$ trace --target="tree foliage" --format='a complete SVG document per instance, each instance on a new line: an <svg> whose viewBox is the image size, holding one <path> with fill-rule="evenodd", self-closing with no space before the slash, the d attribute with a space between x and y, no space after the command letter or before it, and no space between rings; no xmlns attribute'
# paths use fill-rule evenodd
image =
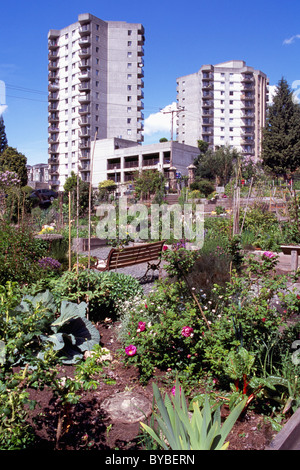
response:
<svg viewBox="0 0 300 470"><path fill-rule="evenodd" d="M225 185L229 180L233 173L234 165L238 160L240 156L236 149L232 149L229 147L220 147L214 151L210 149L201 151L200 155L195 159L194 163L196 167L196 177L212 179L216 179L217 184Z"/></svg>
<svg viewBox="0 0 300 470"><path fill-rule="evenodd" d="M79 176L79 216L83 216L87 210L89 205L89 183L85 182ZM64 189L66 196L70 191L74 199L74 207L76 207L77 201L77 175L72 171L70 176L66 180L64 185ZM93 203L93 196L92 198L92 205Z"/></svg>
<svg viewBox="0 0 300 470"><path fill-rule="evenodd" d="M1 155L8 145L7 137L6 135L4 121L3 116L0 116L0 155Z"/></svg>
<svg viewBox="0 0 300 470"><path fill-rule="evenodd" d="M274 97L273 104L269 107L266 125L263 131L262 154L263 165L265 169L278 176L286 176L290 173L295 171L300 165L300 106L293 101L293 94L286 80L283 77L279 82L277 88L277 92Z"/></svg>
<svg viewBox="0 0 300 470"><path fill-rule="evenodd" d="M140 173L137 173L134 178L134 182L135 192L138 198L149 198L154 195L160 196L159 195L164 192L165 180L164 176L160 172L151 170L145 170Z"/></svg>
<svg viewBox="0 0 300 470"><path fill-rule="evenodd" d="M0 171L7 171L7 170L15 172L19 176L21 186L26 186L28 181L27 169L26 164L27 166L27 159L22 153L18 152L16 148L11 147L7 147L0 156Z"/></svg>

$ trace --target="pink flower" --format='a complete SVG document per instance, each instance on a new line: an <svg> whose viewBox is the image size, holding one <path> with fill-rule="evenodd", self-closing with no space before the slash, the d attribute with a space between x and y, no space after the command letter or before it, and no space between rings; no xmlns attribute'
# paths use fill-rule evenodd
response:
<svg viewBox="0 0 300 470"><path fill-rule="evenodd" d="M168 249L168 247L164 245L162 249L163 249L163 251L169 250Z"/></svg>
<svg viewBox="0 0 300 470"><path fill-rule="evenodd" d="M137 332L141 332L145 330L146 326L146 323L141 321L138 323L138 327Z"/></svg>
<svg viewBox="0 0 300 470"><path fill-rule="evenodd" d="M265 322L267 320L264 318L262 318L262 322Z"/></svg>
<svg viewBox="0 0 300 470"><path fill-rule="evenodd" d="M184 328L183 326L181 333L183 336L188 337L192 335L194 330L193 329L192 327L185 326Z"/></svg>
<svg viewBox="0 0 300 470"><path fill-rule="evenodd" d="M174 397L176 393L176 386L173 386L171 391L173 395ZM180 393L181 395L181 387L179 387Z"/></svg>
<svg viewBox="0 0 300 470"><path fill-rule="evenodd" d="M125 348L125 353L129 356L134 356L136 354L137 350L137 349L134 345L130 345Z"/></svg>
<svg viewBox="0 0 300 470"><path fill-rule="evenodd" d="M275 254L269 251L267 251L263 253L263 257L271 259L272 258L276 255Z"/></svg>

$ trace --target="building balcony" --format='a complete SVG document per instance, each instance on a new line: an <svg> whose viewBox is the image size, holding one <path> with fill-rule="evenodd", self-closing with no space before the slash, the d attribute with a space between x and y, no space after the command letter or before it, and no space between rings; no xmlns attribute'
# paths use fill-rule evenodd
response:
<svg viewBox="0 0 300 470"><path fill-rule="evenodd" d="M53 187L56 187L60 185L60 180L56 179L49 179L48 184Z"/></svg>
<svg viewBox="0 0 300 470"><path fill-rule="evenodd" d="M50 82L48 86L48 91L50 92L59 90L59 81L57 80Z"/></svg>
<svg viewBox="0 0 300 470"><path fill-rule="evenodd" d="M79 134L79 137L85 138L86 137L90 137L90 129L88 128L82 128L80 132L79 130L78 136Z"/></svg>
<svg viewBox="0 0 300 470"><path fill-rule="evenodd" d="M214 77L212 73L208 72L202 72L202 79L205 80L211 80L209 81L213 80Z"/></svg>
<svg viewBox="0 0 300 470"><path fill-rule="evenodd" d="M79 63L79 69L81 70L85 70L83 71L90 69L91 65L91 60L89 59L82 59Z"/></svg>
<svg viewBox="0 0 300 470"><path fill-rule="evenodd" d="M80 94L78 98L79 103L90 103L91 99L90 94L88 93L84 94Z"/></svg>
<svg viewBox="0 0 300 470"><path fill-rule="evenodd" d="M159 162L159 158L154 158L148 159L144 158L142 164L143 167L154 166L156 166Z"/></svg>
<svg viewBox="0 0 300 470"><path fill-rule="evenodd" d="M207 99L209 98L213 98L214 96L213 92L209 91L203 91L203 98Z"/></svg>
<svg viewBox="0 0 300 470"><path fill-rule="evenodd" d="M203 100L202 103L202 108L210 108L214 106L214 102L210 100Z"/></svg>
<svg viewBox="0 0 300 470"><path fill-rule="evenodd" d="M51 123L55 123L59 122L59 117L58 113L53 113L49 116L48 121Z"/></svg>
<svg viewBox="0 0 300 470"><path fill-rule="evenodd" d="M78 88L80 92L83 92L90 91L90 83L88 82L82 82L79 86L79 88Z"/></svg>
<svg viewBox="0 0 300 470"><path fill-rule="evenodd" d="M80 81L86 81L91 79L91 73L89 71L86 71L79 73L78 77Z"/></svg>
<svg viewBox="0 0 300 470"><path fill-rule="evenodd" d="M213 87L212 83L204 81L202 83L202 89L207 90L212 89Z"/></svg>
<svg viewBox="0 0 300 470"><path fill-rule="evenodd" d="M54 125L52 125L48 127L48 132L51 133L59 132L59 128Z"/></svg>
<svg viewBox="0 0 300 470"><path fill-rule="evenodd" d="M58 167L51 166L53 167L50 167L48 171L49 175L59 175Z"/></svg>
<svg viewBox="0 0 300 470"><path fill-rule="evenodd" d="M58 49L59 45L58 46L58 41L55 39L50 39L48 42L48 49L51 51Z"/></svg>
<svg viewBox="0 0 300 470"><path fill-rule="evenodd" d="M79 55L80 59L86 59L90 57L91 55L91 49L89 48L83 48L79 51Z"/></svg>
<svg viewBox="0 0 300 470"><path fill-rule="evenodd" d="M202 129L202 135L213 135L213 130L208 128L207 129L203 128L205 129Z"/></svg>
<svg viewBox="0 0 300 470"><path fill-rule="evenodd" d="M124 163L124 168L137 168L139 167L139 163L138 159L134 160L130 160L126 161L126 159Z"/></svg>
<svg viewBox="0 0 300 470"><path fill-rule="evenodd" d="M241 107L242 111L244 109L253 109L254 107L254 103L251 101L244 101L245 102L242 102Z"/></svg>
<svg viewBox="0 0 300 470"><path fill-rule="evenodd" d="M48 80L52 82L57 80L58 78L58 76L57 72L53 71L50 71L48 75Z"/></svg>
<svg viewBox="0 0 300 470"><path fill-rule="evenodd" d="M58 156L54 155L50 155L52 156L48 159L48 163L49 165L56 164L60 161L59 160Z"/></svg>
<svg viewBox="0 0 300 470"><path fill-rule="evenodd" d="M48 70L53 71L58 70L59 66L57 59L56 61L50 61L48 65Z"/></svg>
<svg viewBox="0 0 300 470"><path fill-rule="evenodd" d="M83 116L80 120L79 118L78 124L79 122L79 126L84 127L82 126L90 125L91 119L89 117L85 116Z"/></svg>
<svg viewBox="0 0 300 470"><path fill-rule="evenodd" d="M254 94L248 94L243 93L241 96L241 100L254 100L255 98Z"/></svg>
<svg viewBox="0 0 300 470"><path fill-rule="evenodd" d="M83 160L83 161L90 160L90 154L89 150L82 149L81 154L79 156L80 161Z"/></svg>
<svg viewBox="0 0 300 470"><path fill-rule="evenodd" d="M142 67L138 67L137 70L138 79L139 78L143 78L144 76L144 72Z"/></svg>
<svg viewBox="0 0 300 470"><path fill-rule="evenodd" d="M121 168L121 164L120 161L109 161L111 162L107 162L107 170L109 171L113 171Z"/></svg>
<svg viewBox="0 0 300 470"><path fill-rule="evenodd" d="M58 93L55 93L51 92L48 97L48 100L51 101L59 101L59 97Z"/></svg>
<svg viewBox="0 0 300 470"><path fill-rule="evenodd" d="M84 36L86 37L83 37L79 39L79 43L80 47L85 48L91 44L91 41L89 36Z"/></svg>
<svg viewBox="0 0 300 470"><path fill-rule="evenodd" d="M90 164L85 164L81 166L80 169L81 172L85 172L90 171L91 167L90 169Z"/></svg>
<svg viewBox="0 0 300 470"><path fill-rule="evenodd" d="M49 137L48 139L48 143L50 144L54 144L59 142L59 141L58 137L54 137L53 139L53 137Z"/></svg>
<svg viewBox="0 0 300 470"><path fill-rule="evenodd" d="M90 147L90 140L84 140L80 142L79 145L79 149L89 149Z"/></svg>
<svg viewBox="0 0 300 470"><path fill-rule="evenodd" d="M86 23L88 24L83 24L79 29L79 33L81 37L88 35L91 33L91 27L90 23Z"/></svg>
<svg viewBox="0 0 300 470"><path fill-rule="evenodd" d="M89 114L90 112L90 106L81 106L79 109L79 113L80 115Z"/></svg>
<svg viewBox="0 0 300 470"><path fill-rule="evenodd" d="M137 108L140 112L141 109L144 109L144 103L142 101L138 100L137 103Z"/></svg>
<svg viewBox="0 0 300 470"><path fill-rule="evenodd" d="M48 54L48 60L50 61L57 60L59 57L58 51L56 50L50 50Z"/></svg>
<svg viewBox="0 0 300 470"><path fill-rule="evenodd" d="M58 104L56 103L51 103L48 107L48 112L52 113L54 111L58 111Z"/></svg>
<svg viewBox="0 0 300 470"><path fill-rule="evenodd" d="M49 149L49 153L54 154L56 154L58 150L58 145L51 145Z"/></svg>
<svg viewBox="0 0 300 470"><path fill-rule="evenodd" d="M252 75L246 74L244 75L243 75L242 79L242 83L253 83L254 81L254 77Z"/></svg>

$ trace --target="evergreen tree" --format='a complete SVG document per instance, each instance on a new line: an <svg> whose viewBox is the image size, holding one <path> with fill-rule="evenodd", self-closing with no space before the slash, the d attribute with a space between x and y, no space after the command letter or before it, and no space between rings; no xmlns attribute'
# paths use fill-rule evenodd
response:
<svg viewBox="0 0 300 470"><path fill-rule="evenodd" d="M277 92L273 100L273 104L269 107L266 125L263 131L262 150L262 159L264 168L275 175L287 177L290 173L295 171L300 165L300 108L298 104L293 101L293 94L286 80L283 78L278 82Z"/></svg>
<svg viewBox="0 0 300 470"><path fill-rule="evenodd" d="M8 145L4 122L3 116L0 116L0 155L1 155Z"/></svg>

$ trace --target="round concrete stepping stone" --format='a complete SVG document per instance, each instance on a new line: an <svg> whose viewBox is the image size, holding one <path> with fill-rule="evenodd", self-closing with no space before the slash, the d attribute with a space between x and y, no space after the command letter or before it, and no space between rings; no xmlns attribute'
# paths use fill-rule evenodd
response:
<svg viewBox="0 0 300 470"><path fill-rule="evenodd" d="M116 422L120 422L130 424L145 420L151 414L152 410L152 404L144 395L137 393L133 391L127 391L123 392L117 393L102 401L101 407L108 415L112 420Z"/></svg>

